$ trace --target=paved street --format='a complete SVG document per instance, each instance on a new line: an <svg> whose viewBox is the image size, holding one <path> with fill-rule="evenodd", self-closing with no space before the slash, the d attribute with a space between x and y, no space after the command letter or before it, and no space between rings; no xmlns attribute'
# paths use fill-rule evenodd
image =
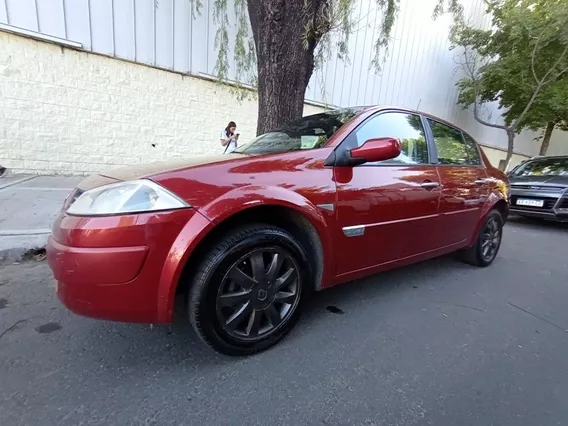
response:
<svg viewBox="0 0 568 426"><path fill-rule="evenodd" d="M543 426L568 424L568 226L538 224L518 219L508 223L500 256L490 268L480 269L461 264L449 257L377 276L316 295L297 329L276 348L248 359L232 359L216 355L200 343L183 320L172 327L154 327L103 322L78 317L66 311L55 298L47 264L33 262L0 268L0 424L5 425L275 425L480 425Z"/></svg>
<svg viewBox="0 0 568 426"><path fill-rule="evenodd" d="M0 179L0 263L4 260L18 260L29 250L44 246L51 229L51 225L57 216L66 197L82 178L75 176L35 176L13 175Z"/></svg>

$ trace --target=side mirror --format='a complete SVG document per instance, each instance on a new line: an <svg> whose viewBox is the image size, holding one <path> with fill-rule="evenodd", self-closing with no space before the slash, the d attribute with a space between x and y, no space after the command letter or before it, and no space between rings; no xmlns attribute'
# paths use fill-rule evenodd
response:
<svg viewBox="0 0 568 426"><path fill-rule="evenodd" d="M353 160L360 164L371 162L383 161L395 158L399 156L401 152L401 144L399 140L391 137L384 137L382 138L375 138L367 140L364 144L359 147L350 150L350 154Z"/></svg>

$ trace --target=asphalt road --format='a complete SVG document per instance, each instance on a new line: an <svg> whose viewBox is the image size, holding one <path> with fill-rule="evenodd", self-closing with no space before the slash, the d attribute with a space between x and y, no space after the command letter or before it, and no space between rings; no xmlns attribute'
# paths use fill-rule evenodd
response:
<svg viewBox="0 0 568 426"><path fill-rule="evenodd" d="M507 224L500 256L490 268L480 269L461 264L452 258L442 258L329 290L315 296L298 327L280 345L265 353L245 359L225 358L202 346L183 320L171 327L154 327L103 322L78 317L66 311L56 300L47 264L34 262L0 267L0 425L349 425L484 425L538 426L568 425L568 226L536 224L515 219Z"/></svg>

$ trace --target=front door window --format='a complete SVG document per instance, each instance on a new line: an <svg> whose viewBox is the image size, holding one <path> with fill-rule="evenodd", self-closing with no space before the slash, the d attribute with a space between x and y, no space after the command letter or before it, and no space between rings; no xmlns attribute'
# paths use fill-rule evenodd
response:
<svg viewBox="0 0 568 426"><path fill-rule="evenodd" d="M369 139L374 138L388 137L397 138L401 141L402 147L402 151L400 155L393 159L382 162L380 164L427 164L429 160L428 149L424 130L420 116L414 114L410 114L398 112L388 112L373 117L361 126L356 132L357 143L359 147ZM372 165L377 163L368 163Z"/></svg>

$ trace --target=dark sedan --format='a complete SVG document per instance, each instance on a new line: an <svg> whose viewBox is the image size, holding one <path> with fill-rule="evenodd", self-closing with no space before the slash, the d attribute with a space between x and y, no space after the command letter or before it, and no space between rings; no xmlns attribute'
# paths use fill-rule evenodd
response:
<svg viewBox="0 0 568 426"><path fill-rule="evenodd" d="M529 160L514 168L509 174L511 188L510 205L510 213L518 215L568 223L568 156L555 156L553 157L540 157Z"/></svg>

